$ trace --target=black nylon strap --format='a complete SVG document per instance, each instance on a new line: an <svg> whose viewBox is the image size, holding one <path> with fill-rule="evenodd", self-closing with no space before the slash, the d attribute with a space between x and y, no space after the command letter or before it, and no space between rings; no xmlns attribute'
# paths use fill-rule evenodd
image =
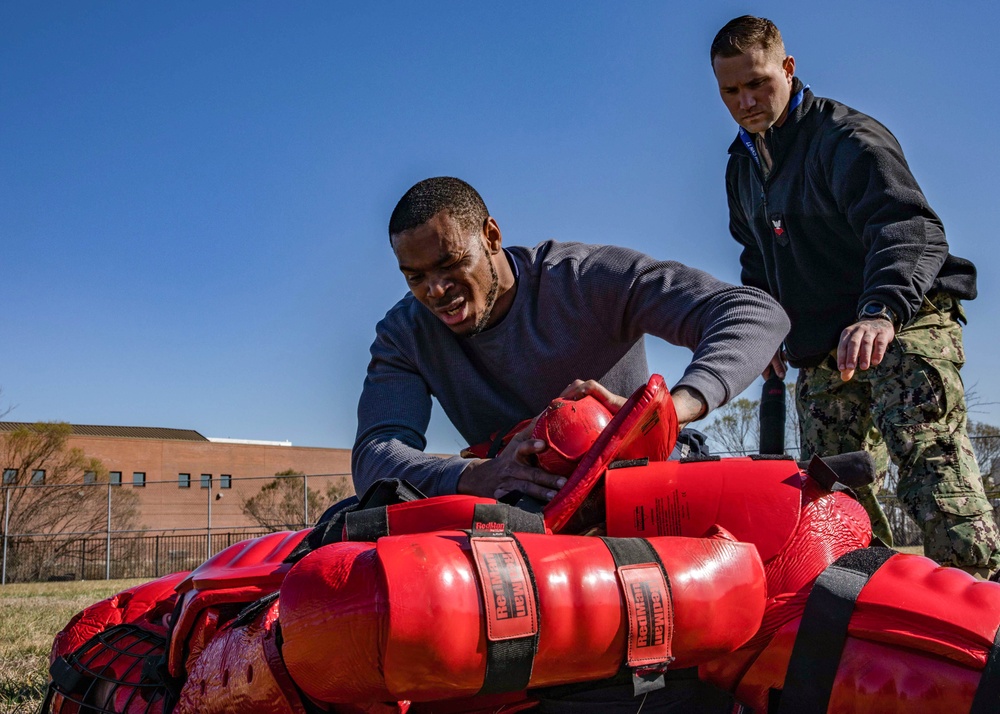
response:
<svg viewBox="0 0 1000 714"><path fill-rule="evenodd" d="M344 540L344 533L347 513L398 504L426 498L420 491L404 480L396 479L382 479L374 482L361 497L353 496L334 504L323 513L316 525L310 532L282 562L295 563L319 547ZM375 538L365 538L370 541Z"/></svg>
<svg viewBox="0 0 1000 714"><path fill-rule="evenodd" d="M679 463L717 462L721 461L721 457L717 455L693 455L695 456L690 456L679 459Z"/></svg>
<svg viewBox="0 0 1000 714"><path fill-rule="evenodd" d="M381 507L356 510L345 513L345 521L343 539L347 541L366 542L373 542L379 538L389 535L387 507Z"/></svg>
<svg viewBox="0 0 1000 714"><path fill-rule="evenodd" d="M545 533L543 517L540 513L530 513L519 508L501 503L496 504L478 504L474 506L472 530L476 531L483 530L482 526L488 524L501 524L505 526L504 530L507 535L514 532L529 533Z"/></svg>
<svg viewBox="0 0 1000 714"><path fill-rule="evenodd" d="M85 681L84 675L73 667L66 657L60 656L55 659L50 666L49 671L51 679L57 691L64 694L81 693L83 688L81 686Z"/></svg>
<svg viewBox="0 0 1000 714"><path fill-rule="evenodd" d="M998 629L984 669L969 714L989 714L1000 711L1000 629Z"/></svg>
<svg viewBox="0 0 1000 714"><path fill-rule="evenodd" d="M876 571L897 552L889 549L876 547L856 550L846 554L825 569L816 580L807 601L793 648L780 699L778 714L798 714L804 712L826 712L848 633L848 627L859 594Z"/></svg>
<svg viewBox="0 0 1000 714"><path fill-rule="evenodd" d="M607 470L644 466L648 466L649 461L648 457L640 457L642 458L616 460L610 463Z"/></svg>
<svg viewBox="0 0 1000 714"><path fill-rule="evenodd" d="M611 553L617 567L628 565L635 565L651 563L657 564L662 569L662 564L658 555L647 540L639 538L617 538L601 537L602 540Z"/></svg>
<svg viewBox="0 0 1000 714"><path fill-rule="evenodd" d="M519 639L487 642L487 652L486 669L483 685L476 696L507 693L527 689L533 665L533 661L537 648L538 637L534 636Z"/></svg>
<svg viewBox="0 0 1000 714"><path fill-rule="evenodd" d="M657 553L647 540L639 538L614 538L602 537L601 539L609 549L617 568L628 565L654 564L658 566L667 585L668 597L672 598L670 580ZM666 687L665 674L666 666L670 662L665 662L662 670L652 668L648 669L631 668L630 672L634 697ZM622 669L628 671L627 661L623 661Z"/></svg>
<svg viewBox="0 0 1000 714"><path fill-rule="evenodd" d="M504 440L509 430L500 430L492 441L487 453L487 458L495 458L501 451L504 448L505 444Z"/></svg>
<svg viewBox="0 0 1000 714"><path fill-rule="evenodd" d="M358 508L362 509L393 505L428 498L423 493L406 481L401 479L381 479L374 482L359 499Z"/></svg>
<svg viewBox="0 0 1000 714"><path fill-rule="evenodd" d="M483 685L476 696L521 691L528 688L533 667L534 656L537 652L541 623L539 611L538 616L538 629L534 635L514 639L494 641L487 638L486 655L486 668ZM507 530L507 534L513 539L523 559L534 596L535 607L538 607L538 591L534 573L524 548L514 535Z"/></svg>

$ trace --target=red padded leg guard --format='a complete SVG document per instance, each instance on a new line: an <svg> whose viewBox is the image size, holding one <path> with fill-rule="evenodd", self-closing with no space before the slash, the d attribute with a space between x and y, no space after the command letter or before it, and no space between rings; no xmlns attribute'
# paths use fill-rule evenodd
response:
<svg viewBox="0 0 1000 714"><path fill-rule="evenodd" d="M828 712L867 712L882 714L923 714L969 711L1000 621L1000 584L980 581L955 568L944 568L924 557L899 554L892 557L875 573L857 598L830 698ZM757 709L766 710L770 690L782 690L800 621L798 617L781 628L748 664L734 690L739 699ZM729 683L716 679L717 669L712 664L701 669L704 676L720 685Z"/></svg>
<svg viewBox="0 0 1000 714"><path fill-rule="evenodd" d="M258 714L307 714L296 689L284 666L275 638L278 605L274 604L249 624L226 629L218 634L206 647L194 665L183 688L174 714L243 714L247 712Z"/></svg>
<svg viewBox="0 0 1000 714"><path fill-rule="evenodd" d="M628 610L642 600L626 596L622 583L632 583L625 567L619 571L606 545L597 538L524 534L518 536L534 582L506 589L515 599L499 599L477 565L486 561L481 550L476 558L465 533L439 533L380 539L377 544L342 543L321 548L294 565L282 586L280 603L284 659L295 682L312 698L326 702L358 702L406 699L424 701L476 695L483 688L487 662L487 642L525 634L518 623L527 621L539 638L528 685L532 688L613 676L627 659L637 661L648 621ZM754 547L725 539L654 538L649 541L669 576L670 596L664 611L673 613L673 636L657 641L677 657L674 667L692 666L737 648L758 629L764 602L763 570ZM476 538L488 548L506 539ZM484 593L490 593L491 615L484 609ZM664 617L656 632L669 633Z"/></svg>

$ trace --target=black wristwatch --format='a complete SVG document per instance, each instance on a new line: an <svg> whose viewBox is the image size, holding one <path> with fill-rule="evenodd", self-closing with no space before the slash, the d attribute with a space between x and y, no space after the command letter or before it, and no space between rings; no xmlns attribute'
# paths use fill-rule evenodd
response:
<svg viewBox="0 0 1000 714"><path fill-rule="evenodd" d="M883 303L876 301L869 301L863 305L858 314L858 320L877 319L883 319L887 320L895 326L897 321L895 313Z"/></svg>

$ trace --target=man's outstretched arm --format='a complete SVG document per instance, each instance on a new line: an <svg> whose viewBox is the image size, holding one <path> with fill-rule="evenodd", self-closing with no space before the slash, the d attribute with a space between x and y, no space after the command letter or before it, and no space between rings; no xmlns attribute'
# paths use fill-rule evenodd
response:
<svg viewBox="0 0 1000 714"><path fill-rule="evenodd" d="M671 391L671 397L678 420L678 425L681 430L692 422L705 416L708 411L708 405L705 399L697 390L684 386L680 386ZM627 402L627 396L613 394L596 380L575 380L560 394L560 398L577 400L585 396L592 396L602 403L613 415Z"/></svg>

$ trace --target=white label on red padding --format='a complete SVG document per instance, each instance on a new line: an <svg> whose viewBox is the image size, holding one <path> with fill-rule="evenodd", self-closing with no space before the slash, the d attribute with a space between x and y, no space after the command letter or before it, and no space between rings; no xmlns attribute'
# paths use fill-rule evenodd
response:
<svg viewBox="0 0 1000 714"><path fill-rule="evenodd" d="M487 619L487 638L493 642L535 635L538 629L537 607L528 571L519 548L513 539L508 537L471 538L472 549L484 600Z"/></svg>
<svg viewBox="0 0 1000 714"><path fill-rule="evenodd" d="M666 581L660 568L657 564L626 565L617 569L626 602L629 619L627 666L632 667L662 663L672 660L671 642L672 638L672 606Z"/></svg>

